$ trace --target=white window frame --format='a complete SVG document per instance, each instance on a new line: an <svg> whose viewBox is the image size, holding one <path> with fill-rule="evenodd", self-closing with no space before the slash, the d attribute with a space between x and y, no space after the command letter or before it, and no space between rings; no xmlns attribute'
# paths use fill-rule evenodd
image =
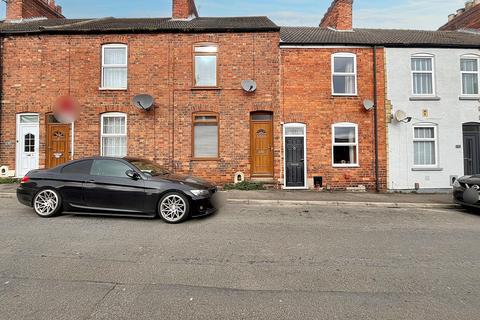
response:
<svg viewBox="0 0 480 320"><path fill-rule="evenodd" d="M100 89L103 90L126 90L128 87L128 45L124 44L104 44L106 45L102 45L102 55L101 60L102 58L101 65L102 63L101 76L101 84ZM125 68L126 70L126 86L124 87L106 87L104 83L104 73L106 68ZM125 51L126 59L125 64L110 64L106 65L105 62L105 49L107 48L120 48L125 49Z"/></svg>
<svg viewBox="0 0 480 320"><path fill-rule="evenodd" d="M101 114L101 120L100 118L101 123L100 134L100 155L104 157L103 146L103 138L106 137L125 137L126 139L126 154L128 154L128 118L126 113L118 112L107 112L109 113L105 113ZM108 118L109 117L124 117L125 119L125 134L104 134L104 118Z"/></svg>
<svg viewBox="0 0 480 320"><path fill-rule="evenodd" d="M357 96L358 94L358 87L357 64L357 55L353 53L336 53L331 55L331 77L332 95L335 96ZM334 76L354 76L355 78L355 89L354 93L337 93L335 92L334 81ZM336 58L339 57L353 58L354 62L354 73L335 72L335 58Z"/></svg>
<svg viewBox="0 0 480 320"><path fill-rule="evenodd" d="M461 96L466 97L480 97L480 56L471 54L472 55L465 55L461 56L460 60L461 88ZM476 74L477 76L477 81L478 87L477 89L479 92L478 94L468 94L464 93L463 88L464 88L463 77L464 74ZM462 59L463 60L477 60L477 71L462 71L461 66Z"/></svg>
<svg viewBox="0 0 480 320"><path fill-rule="evenodd" d="M215 88L219 87L219 45L215 43L195 43L193 49L193 88ZM197 65L196 60L197 56L215 57L215 85L198 85L196 77L197 73Z"/></svg>
<svg viewBox="0 0 480 320"><path fill-rule="evenodd" d="M308 188L308 170L307 147L307 128L306 124L302 123L288 123L283 125L283 174L284 180L283 189L293 189L291 190L297 189L299 190ZM300 187L288 187L286 179L286 137L303 137L304 145L304 186ZM303 135L291 134L286 135L286 130L289 128L303 128Z"/></svg>
<svg viewBox="0 0 480 320"><path fill-rule="evenodd" d="M360 166L359 151L358 129L358 125L354 123L342 122L344 123L336 123L332 125L332 131L331 129L332 137L332 144L331 151L332 167L341 168L353 168L358 167ZM335 164L334 149L335 146L356 146L356 163L354 164ZM339 128L341 127L346 127L350 128L354 127L355 129L355 143L336 143L335 140L335 128Z"/></svg>
<svg viewBox="0 0 480 320"><path fill-rule="evenodd" d="M435 68L436 70L435 63L435 56L430 54L415 54L411 56L410 61L411 83L411 90L412 96L417 97L435 97L436 95L436 85ZM432 93L430 94L415 94L414 78L414 74L431 74L432 76ZM430 59L432 63L432 70L430 71L414 71L412 67L412 65L413 59L417 59L415 58L426 59Z"/></svg>
<svg viewBox="0 0 480 320"><path fill-rule="evenodd" d="M420 123L412 126L412 132L413 136L412 137L413 163L413 167L416 168L438 168L439 164L438 154L439 156L438 147L438 134L437 125L432 123ZM427 165L419 165L415 164L415 142L431 142L433 141L434 142L435 152L435 164ZM434 137L433 139L429 138L415 138L415 129L417 128L433 128L434 130Z"/></svg>

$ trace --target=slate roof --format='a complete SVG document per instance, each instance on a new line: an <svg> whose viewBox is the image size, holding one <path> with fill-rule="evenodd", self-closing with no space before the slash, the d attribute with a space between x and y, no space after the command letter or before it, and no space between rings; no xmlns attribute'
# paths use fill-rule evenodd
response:
<svg viewBox="0 0 480 320"><path fill-rule="evenodd" d="M455 31L435 31L413 30L373 29L355 29L352 31L337 31L330 29L315 27L282 27L280 36L282 45L376 45L390 47L434 47L457 48L480 48L480 34Z"/></svg>
<svg viewBox="0 0 480 320"><path fill-rule="evenodd" d="M207 32L258 32L279 31L280 28L267 17L201 17L190 20L174 20L170 18L119 18L107 17L109 18L89 19L62 19L26 20L20 23L4 23L0 24L0 33L6 34L45 33L110 33L161 32L180 32L184 33Z"/></svg>

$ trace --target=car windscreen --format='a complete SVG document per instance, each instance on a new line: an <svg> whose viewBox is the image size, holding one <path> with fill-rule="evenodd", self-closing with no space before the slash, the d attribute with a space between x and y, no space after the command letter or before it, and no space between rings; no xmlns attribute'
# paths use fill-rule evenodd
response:
<svg viewBox="0 0 480 320"><path fill-rule="evenodd" d="M169 174L169 171L165 168L154 162L147 160L129 160L129 162L145 174L152 176L160 176Z"/></svg>

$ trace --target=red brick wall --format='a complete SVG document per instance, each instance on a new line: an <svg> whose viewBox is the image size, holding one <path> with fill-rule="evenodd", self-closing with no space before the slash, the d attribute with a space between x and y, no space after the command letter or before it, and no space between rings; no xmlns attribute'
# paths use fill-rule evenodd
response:
<svg viewBox="0 0 480 320"><path fill-rule="evenodd" d="M478 4L473 7L469 9L465 12L458 15L453 19L439 29L439 30L452 31L463 29L480 29L480 4Z"/></svg>
<svg viewBox="0 0 480 320"><path fill-rule="evenodd" d="M62 11L60 6L56 6L54 0L10 0L7 4L6 20L16 20L20 19L41 17L52 18L63 18Z"/></svg>
<svg viewBox="0 0 480 320"><path fill-rule="evenodd" d="M3 52L3 98L1 120L0 164L15 168L15 114L22 112L37 112L41 113L40 136L40 166L45 166L45 114L51 111L57 98L69 94L77 99L82 107L81 117L75 124L75 158L100 154L100 114L109 111L124 112L128 114L128 154L153 159L179 172L208 178L218 182L232 182L234 173L240 170L250 176L250 149L249 113L256 110L274 111L275 123L275 170L277 179L280 170L281 136L279 100L279 35L272 33L216 34L170 34L21 36L5 38ZM192 113L196 111L214 111L219 113L220 129L220 159L216 161L192 161ZM124 43L129 45L129 62L128 91L100 91L101 59L101 45L108 43ZM216 42L219 46L219 74L220 90L192 90L192 46L198 42ZM131 98L138 93L148 93L156 98L155 110L147 112L140 111L131 105ZM240 84L242 79L255 79L259 85L256 93L248 94L242 90Z"/></svg>
<svg viewBox="0 0 480 320"><path fill-rule="evenodd" d="M186 19L192 16L198 16L198 14L194 0L173 0L172 5L173 6L172 11L172 17L176 19Z"/></svg>
<svg viewBox="0 0 480 320"><path fill-rule="evenodd" d="M307 124L307 145L308 177L322 176L324 180L324 186L328 186L338 189L363 185L370 189L375 188L375 167L373 110L366 111L363 106L364 99L374 99L373 75L373 49L361 48L344 48L340 49L324 48L307 49L291 48L281 48L282 105L285 123L298 122ZM359 168L333 168L332 163L332 124L346 122L357 123L359 130ZM349 52L357 55L357 72L358 96L352 97L332 97L331 55L337 52ZM384 99L384 52L381 48L377 53L378 73L378 124L380 153L379 172L381 179L381 188L386 190L386 129Z"/></svg>
<svg viewBox="0 0 480 320"><path fill-rule="evenodd" d="M325 28L333 28L337 30L352 30L353 24L353 7L353 0L334 0L320 23L320 27Z"/></svg>

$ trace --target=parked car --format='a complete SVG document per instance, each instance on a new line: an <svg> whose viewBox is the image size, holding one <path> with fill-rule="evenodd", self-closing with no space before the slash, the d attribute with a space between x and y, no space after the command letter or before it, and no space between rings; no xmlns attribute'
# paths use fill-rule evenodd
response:
<svg viewBox="0 0 480 320"><path fill-rule="evenodd" d="M460 178L455 181L453 187L453 191L454 201L459 204L466 207L480 208L480 197L479 193L480 189L480 175L475 175L471 176L465 176Z"/></svg>
<svg viewBox="0 0 480 320"><path fill-rule="evenodd" d="M215 185L200 179L172 174L159 165L151 161L137 158L125 158L93 157L69 162L49 170L35 170L30 172L22 179L17 191L17 198L22 204L32 207L38 216L46 218L52 217L62 212L76 214L90 214L155 217L159 216L168 223L180 223L190 217L196 217L212 214L216 210L211 201L217 190Z"/></svg>

